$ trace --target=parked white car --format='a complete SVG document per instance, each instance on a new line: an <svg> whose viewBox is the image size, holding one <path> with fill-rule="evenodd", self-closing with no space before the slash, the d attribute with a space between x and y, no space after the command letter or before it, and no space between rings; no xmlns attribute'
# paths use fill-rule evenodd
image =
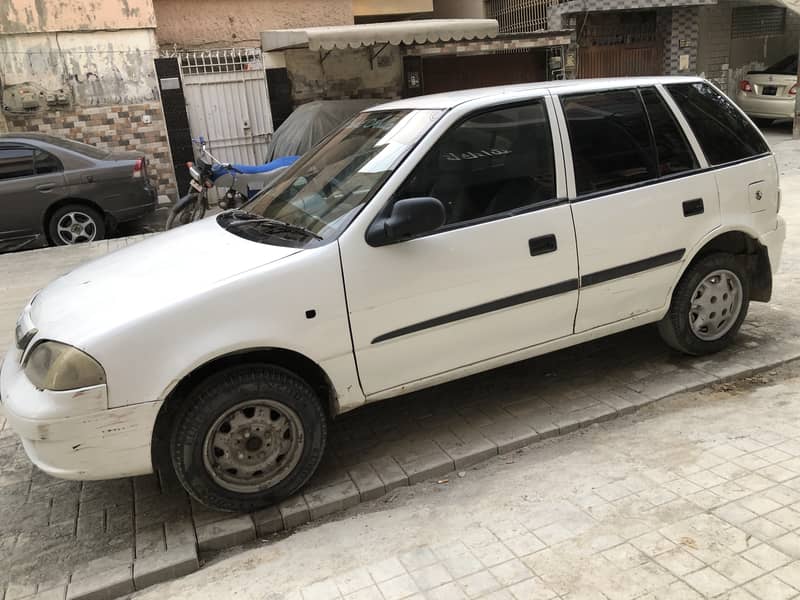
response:
<svg viewBox="0 0 800 600"><path fill-rule="evenodd" d="M752 118L767 124L777 119L790 119L794 118L798 84L798 54L788 56L777 63L762 71L752 71L747 73L744 79L740 81L738 90L735 98L740 107Z"/></svg>
<svg viewBox="0 0 800 600"><path fill-rule="evenodd" d="M302 159L272 188L245 206L152 238L81 267L48 285L25 307L0 375L2 408L32 461L46 472L62 478L97 479L147 474L157 467L172 468L193 498L218 509L249 510L279 501L298 490L315 471L325 449L327 419L357 407L649 323L656 323L669 346L694 356L715 352L731 344L752 301L768 302L785 235L775 159L761 133L726 97L702 79L666 77L558 82L474 90L397 101L364 111Z"/></svg>

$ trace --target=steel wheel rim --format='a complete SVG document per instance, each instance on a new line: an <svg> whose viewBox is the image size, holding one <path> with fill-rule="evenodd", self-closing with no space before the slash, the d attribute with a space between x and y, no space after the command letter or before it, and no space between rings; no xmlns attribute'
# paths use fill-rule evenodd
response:
<svg viewBox="0 0 800 600"><path fill-rule="evenodd" d="M66 244L72 244L92 241L96 238L97 232L97 225L92 217L84 212L76 211L72 211L61 216L56 224L56 228L59 239Z"/></svg>
<svg viewBox="0 0 800 600"><path fill-rule="evenodd" d="M689 324L694 335L702 341L715 341L721 338L729 332L735 324L740 314L742 306L743 287L737 275L730 271L725 269L712 271L698 285L692 294L689 312Z"/></svg>
<svg viewBox="0 0 800 600"><path fill-rule="evenodd" d="M225 411L208 430L203 443L203 457L206 471L215 483L230 491L242 493L254 493L270 488L287 477L299 463L305 443L302 425L299 417L292 409L281 403L266 399L255 399L241 403Z"/></svg>

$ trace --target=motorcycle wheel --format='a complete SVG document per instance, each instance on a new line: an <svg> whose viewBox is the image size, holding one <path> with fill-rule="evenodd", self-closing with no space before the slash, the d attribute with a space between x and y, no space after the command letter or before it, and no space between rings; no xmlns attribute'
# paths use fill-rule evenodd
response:
<svg viewBox="0 0 800 600"><path fill-rule="evenodd" d="M171 229L202 219L205 213L205 203L200 200L199 196L195 195L191 201L180 207L175 207L171 210L165 225L165 230Z"/></svg>

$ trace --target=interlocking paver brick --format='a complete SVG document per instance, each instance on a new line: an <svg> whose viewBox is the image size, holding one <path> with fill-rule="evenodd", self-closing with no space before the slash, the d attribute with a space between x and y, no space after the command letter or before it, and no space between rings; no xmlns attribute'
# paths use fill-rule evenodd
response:
<svg viewBox="0 0 800 600"><path fill-rule="evenodd" d="M685 576L684 578L687 583L706 597L713 597L721 594L735 587L735 583L730 580L709 567L705 568Z"/></svg>
<svg viewBox="0 0 800 600"><path fill-rule="evenodd" d="M141 589L159 582L166 581L189 574L199 569L199 562L196 548L193 544L176 548L157 554L153 554L135 561L133 567L133 578L135 589Z"/></svg>
<svg viewBox="0 0 800 600"><path fill-rule="evenodd" d="M427 591L441 586L453 580L452 576L441 563L436 563L411 572L410 574L417 586L422 591Z"/></svg>
<svg viewBox="0 0 800 600"><path fill-rule="evenodd" d="M407 572L398 558L391 557L368 566L367 568L374 581L379 584L383 582L397 577Z"/></svg>
<svg viewBox="0 0 800 600"><path fill-rule="evenodd" d="M426 593L428 600L467 600L467 596L456 582L452 582L431 590Z"/></svg>
<svg viewBox="0 0 800 600"><path fill-rule="evenodd" d="M472 599L481 597L499 589L501 585L497 579L487 570L483 570L463 578L457 581L467 596Z"/></svg>
<svg viewBox="0 0 800 600"><path fill-rule="evenodd" d="M197 536L198 546L201 551L219 550L246 543L255 539L255 528L251 515L244 515L202 525L197 528Z"/></svg>
<svg viewBox="0 0 800 600"><path fill-rule="evenodd" d="M788 600L795 597L798 593L798 590L780 580L772 574L768 574L747 584L745 588L756 597L766 600Z"/></svg>
<svg viewBox="0 0 800 600"><path fill-rule="evenodd" d="M334 581L340 593L344 596L369 587L374 585L374 581L368 571L365 567L359 567L335 577Z"/></svg>
<svg viewBox="0 0 800 600"><path fill-rule="evenodd" d="M335 600L341 597L338 588L332 580L323 580L310 585L302 589L301 592L303 600Z"/></svg>
<svg viewBox="0 0 800 600"><path fill-rule="evenodd" d="M754 579L762 575L766 570L745 559L740 556L735 555L723 559L717 562L712 565L715 570L738 584L741 584Z"/></svg>
<svg viewBox="0 0 800 600"><path fill-rule="evenodd" d="M766 571L770 571L779 568L787 563L791 562L791 558L772 547L767 543L763 543L742 553L743 557L760 567Z"/></svg>
<svg viewBox="0 0 800 600"><path fill-rule="evenodd" d="M489 571L503 586L508 587L532 577L533 573L519 559L514 559L490 568Z"/></svg>
<svg viewBox="0 0 800 600"><path fill-rule="evenodd" d="M380 583L377 585L386 600L400 600L408 597L419 591L418 586L409 574L404 574Z"/></svg>

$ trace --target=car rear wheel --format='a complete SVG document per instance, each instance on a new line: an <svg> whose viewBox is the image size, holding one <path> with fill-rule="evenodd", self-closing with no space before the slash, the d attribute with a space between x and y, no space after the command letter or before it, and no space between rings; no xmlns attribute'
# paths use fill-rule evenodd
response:
<svg viewBox="0 0 800 600"><path fill-rule="evenodd" d="M48 227L48 232L51 243L55 245L70 245L80 243L96 241L104 239L106 234L106 226L102 215L94 209L85 205L73 204L60 207L54 211L49 220Z"/></svg>
<svg viewBox="0 0 800 600"><path fill-rule="evenodd" d="M747 314L750 298L750 288L747 273L736 256L726 253L717 253L703 257L688 268L675 290L669 311L659 324L659 332L666 343L675 350L691 355L704 355L720 351L730 344L738 332Z"/></svg>
<svg viewBox="0 0 800 600"><path fill-rule="evenodd" d="M288 497L304 485L315 471L322 457L326 443L327 425L324 411L317 395L307 383L292 373L279 367L264 365L253 365L230 369L211 377L189 394L175 418L170 443L172 465L179 480L190 495L207 506L220 510L246 512L274 504Z"/></svg>

